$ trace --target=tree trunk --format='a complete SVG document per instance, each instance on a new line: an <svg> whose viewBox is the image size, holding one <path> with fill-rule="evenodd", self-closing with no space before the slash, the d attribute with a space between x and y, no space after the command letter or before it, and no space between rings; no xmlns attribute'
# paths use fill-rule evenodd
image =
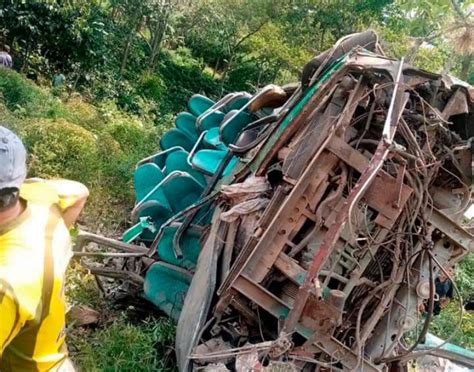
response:
<svg viewBox="0 0 474 372"><path fill-rule="evenodd" d="M469 74L472 61L473 54L467 54L463 56L463 58L461 66L460 79L467 81Z"/></svg>
<svg viewBox="0 0 474 372"><path fill-rule="evenodd" d="M154 31L151 45L151 49L149 61L149 69L152 70L155 68L156 57L159 53L161 49L161 45L165 35L166 29L168 22L169 11L165 10L166 14L164 14L162 19L161 19L157 23Z"/></svg>
<svg viewBox="0 0 474 372"><path fill-rule="evenodd" d="M121 76L122 76L125 69L128 58L133 37L140 25L142 16L138 7L134 16L134 21L132 24L133 27L131 28L125 44L124 51L122 58L119 74Z"/></svg>
<svg viewBox="0 0 474 372"><path fill-rule="evenodd" d="M213 78L214 78L219 67L220 63L220 58L218 57L213 70L212 77Z"/></svg>
<svg viewBox="0 0 474 372"><path fill-rule="evenodd" d="M326 32L326 30L324 27L322 31L321 31L319 43L319 52L322 52L323 50L324 44L324 40Z"/></svg>

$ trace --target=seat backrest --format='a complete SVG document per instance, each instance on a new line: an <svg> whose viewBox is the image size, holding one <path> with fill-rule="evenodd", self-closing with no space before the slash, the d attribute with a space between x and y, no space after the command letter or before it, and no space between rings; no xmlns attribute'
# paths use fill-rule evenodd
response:
<svg viewBox="0 0 474 372"><path fill-rule="evenodd" d="M143 200L148 193L165 178L165 176L161 169L154 163L147 163L140 166L135 170L134 175L134 185L136 198L137 202Z"/></svg>
<svg viewBox="0 0 474 372"><path fill-rule="evenodd" d="M184 133L188 135L192 139L197 140L199 133L196 128L196 121L197 117L188 112L181 112L176 116L175 121L175 126Z"/></svg>
<svg viewBox="0 0 474 372"><path fill-rule="evenodd" d="M187 231L182 237L180 245L182 249L183 258L176 258L176 256L173 247L173 239L177 231L177 227L170 227L165 228L158 245L158 258L168 263L184 268L184 269L194 271L201 248L199 240L200 236L192 233L191 231Z"/></svg>
<svg viewBox="0 0 474 372"><path fill-rule="evenodd" d="M160 146L162 150L166 150L177 146L181 147L187 151L189 151L193 148L194 144L193 140L187 135L179 129L174 128L169 130L161 137L160 142Z"/></svg>
<svg viewBox="0 0 474 372"><path fill-rule="evenodd" d="M213 106L216 103L214 101L204 96L199 94L195 94L189 99L188 103L188 107L190 112L197 117L202 114Z"/></svg>
<svg viewBox="0 0 474 372"><path fill-rule="evenodd" d="M249 124L255 120L254 116L246 111L240 110L233 110L232 112L229 112L229 118L222 123L219 130L220 140L226 145L234 143L241 131ZM233 114L230 116L231 113Z"/></svg>
<svg viewBox="0 0 474 372"><path fill-rule="evenodd" d="M186 172L196 180L200 184L204 187L207 183L206 179L203 174L196 170L189 164L187 160L189 153L183 150L174 152L167 157L166 162L166 166L165 170L167 175L175 171L179 171Z"/></svg>
<svg viewBox="0 0 474 372"><path fill-rule="evenodd" d="M212 109L202 115L197 119L196 124L198 131L202 132L214 127L219 127L225 116L225 114L221 111L217 109Z"/></svg>
<svg viewBox="0 0 474 372"><path fill-rule="evenodd" d="M187 173L183 172L172 172L163 183L163 190L174 213L177 213L185 209L197 201L200 197L204 189L204 187L200 184L191 176Z"/></svg>

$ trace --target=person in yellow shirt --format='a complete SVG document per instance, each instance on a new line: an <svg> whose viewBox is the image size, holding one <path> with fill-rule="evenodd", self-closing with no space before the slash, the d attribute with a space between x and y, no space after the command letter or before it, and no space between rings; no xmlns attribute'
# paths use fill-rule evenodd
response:
<svg viewBox="0 0 474 372"><path fill-rule="evenodd" d="M47 181L38 179L26 180L26 151L20 139L11 131L0 126L0 371L75 371L68 357L65 341L65 272L72 253L71 242L68 228L76 221L84 206L89 193L85 186L77 182L63 180Z"/></svg>

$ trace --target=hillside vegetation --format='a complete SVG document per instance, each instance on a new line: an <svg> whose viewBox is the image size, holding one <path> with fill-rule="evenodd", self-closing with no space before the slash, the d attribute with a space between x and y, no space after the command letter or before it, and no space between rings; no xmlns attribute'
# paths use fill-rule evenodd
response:
<svg viewBox="0 0 474 372"><path fill-rule="evenodd" d="M79 223L86 229L115 237L125 230L133 203L132 171L137 161L159 150L158 143L161 134L172 125L174 115L185 108L187 99L196 92L215 99L230 91L246 90L251 92L268 83L282 84L299 80L300 69L314 55L332 46L336 40L344 35L371 27L377 30L383 40L382 46L389 57L405 57L415 65L436 72L447 72L474 83L472 8L466 0L411 1L399 0L294 0L78 0L69 2L4 1L0 13L0 48L9 44L14 62L14 70L0 69L0 112L2 123L19 133L29 151L29 175L36 177L64 177L79 180L91 189L91 198ZM68 295L72 304L85 304L108 313L97 329L75 329L71 326L69 343L74 359L83 370L145 370L174 368L170 354L174 327L168 320L152 318L137 321L130 309L120 309L100 296L93 278L74 264L69 276ZM458 267L457 277L463 297L474 298L474 261L471 257ZM455 300L436 322L433 329L442 337L447 337L456 327L458 312ZM454 338L455 343L474 348L474 315L465 314L464 330ZM65 84L52 86L52 78L64 74Z"/></svg>

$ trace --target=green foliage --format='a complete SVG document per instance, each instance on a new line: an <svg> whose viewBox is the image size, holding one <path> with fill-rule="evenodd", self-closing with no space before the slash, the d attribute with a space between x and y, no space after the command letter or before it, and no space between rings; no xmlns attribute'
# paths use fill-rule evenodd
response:
<svg viewBox="0 0 474 372"><path fill-rule="evenodd" d="M432 332L443 339L447 339L456 329L460 319L459 312L463 311L463 319L460 331L452 338L451 342L472 350L474 347L474 314L466 312L460 309L458 298L455 292L455 300L450 303L447 308L443 309L440 315L435 318L430 330ZM455 275L455 281L460 292L462 298L464 302L474 299L474 254L472 252L457 265Z"/></svg>
<svg viewBox="0 0 474 372"><path fill-rule="evenodd" d="M459 263L456 269L455 279L464 301L469 300L474 300L474 253L470 253Z"/></svg>
<svg viewBox="0 0 474 372"><path fill-rule="evenodd" d="M76 337L73 344L80 352L73 354L73 361L84 371L150 371L154 370L165 371L174 371L170 353L175 331L174 326L169 319L162 318L158 319L148 319L139 324L133 324L124 317L117 319L87 338Z"/></svg>
<svg viewBox="0 0 474 372"><path fill-rule="evenodd" d="M157 68L159 73L167 87L167 89L160 103L161 111L165 113L175 113L185 109L187 102L191 95L198 93L202 93L214 99L218 94L219 88L219 84L208 72L204 71L204 64L192 57L190 49L180 48L174 51L163 52L160 58L160 62Z"/></svg>
<svg viewBox="0 0 474 372"><path fill-rule="evenodd" d="M131 173L137 161L157 150L157 139L159 131L163 131L170 121L161 121L157 127L144 123L135 116L118 111L117 105L104 103L98 107L88 104L77 95L73 95L65 102L54 96L47 90L39 88L16 72L0 68L0 92L4 103L0 107L4 122L21 136L29 153L29 176L51 178L62 177L76 179L86 184L91 189L91 197L87 207L86 219L97 220L103 223L122 223L125 219L122 214L133 205L133 189L131 183Z"/></svg>
<svg viewBox="0 0 474 372"><path fill-rule="evenodd" d="M442 310L441 314L435 318L433 322L430 326L430 332L445 340L452 335L457 329L460 317L460 309L458 301L452 301L446 308ZM471 350L474 349L474 314L466 312L464 312L462 316L462 324L460 330L448 341Z"/></svg>
<svg viewBox="0 0 474 372"><path fill-rule="evenodd" d="M57 177L74 178L89 185L97 173L98 163L98 142L92 133L77 125L61 119L55 121L44 119L31 121L20 133L23 137L23 141L28 150L30 157L29 169L32 175L40 177Z"/></svg>

